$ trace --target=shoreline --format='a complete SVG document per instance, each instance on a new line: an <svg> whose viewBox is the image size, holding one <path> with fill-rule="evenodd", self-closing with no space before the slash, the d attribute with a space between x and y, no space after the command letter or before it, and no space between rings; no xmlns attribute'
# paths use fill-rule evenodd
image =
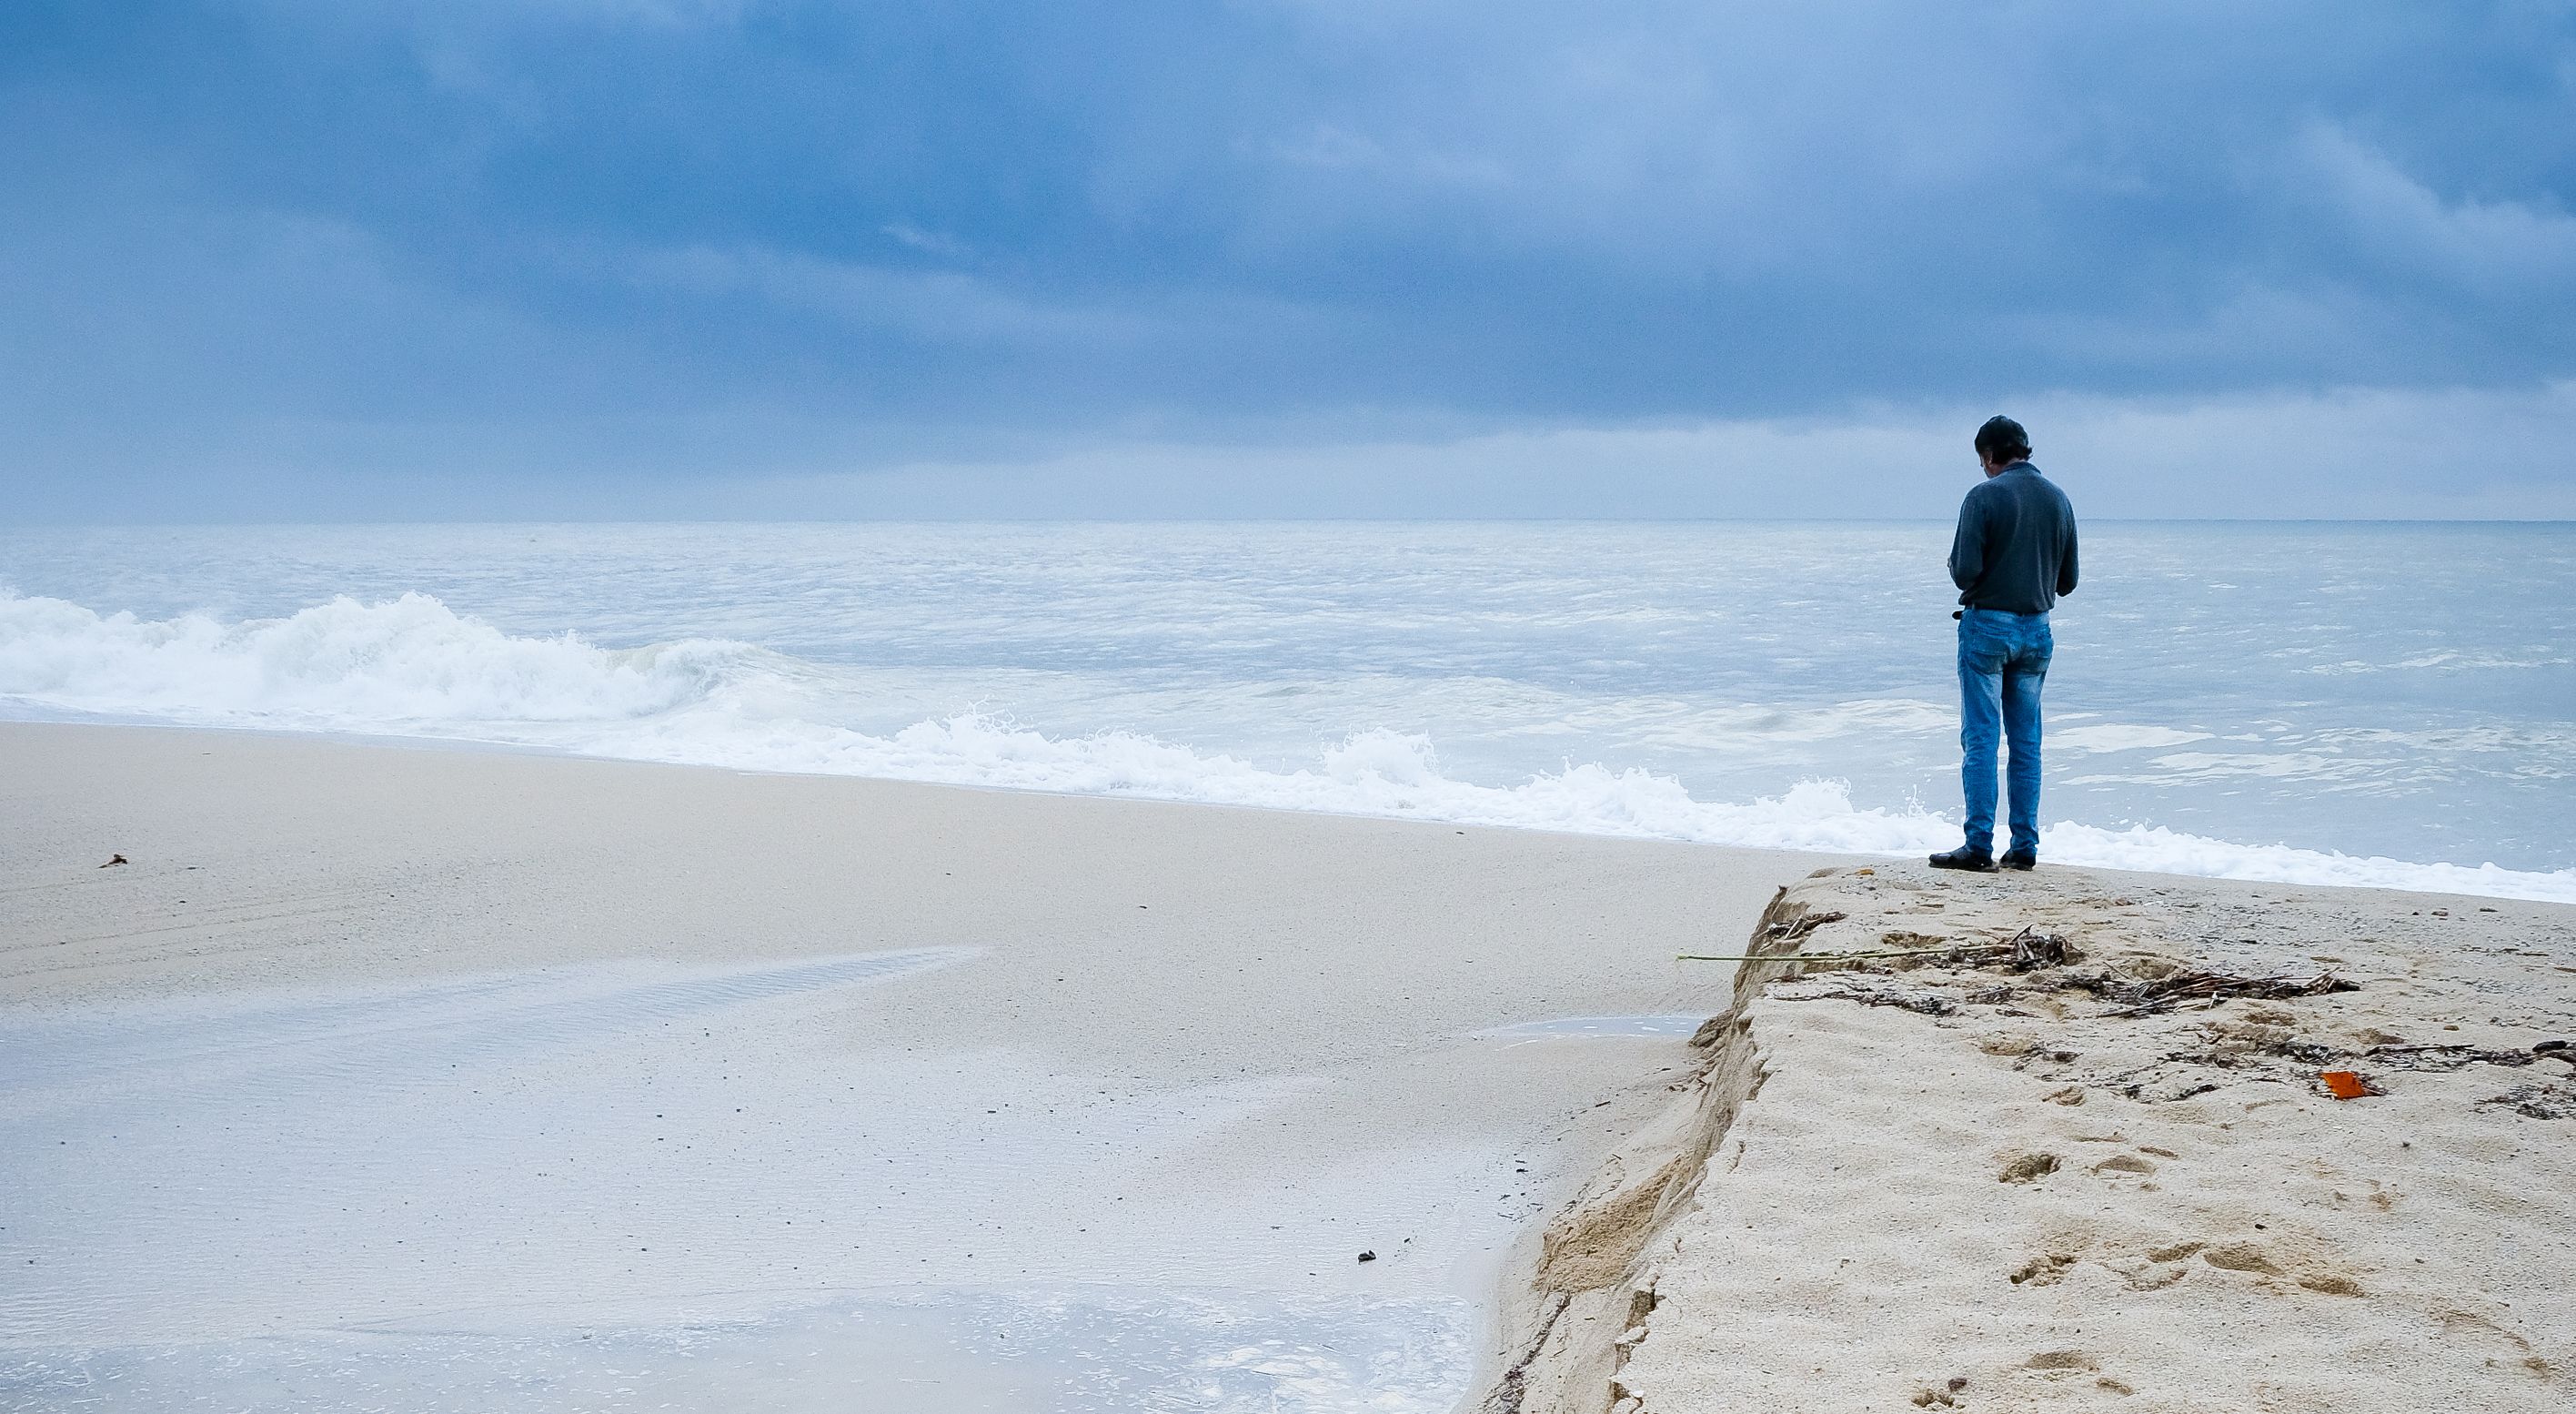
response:
<svg viewBox="0 0 2576 1414"><path fill-rule="evenodd" d="M210 733L254 738L683 768L743 775L874 782L1055 798L1094 799L1285 814L1357 821L1380 821L1744 851L1823 855L1864 862L1905 860L1926 851L1921 847L1859 849L1846 844L1753 844L1697 839L1660 831L1623 832L1410 810L1373 810L1192 797L1168 792L1083 790L1028 784L830 771L614 754L580 747L460 736L406 735L296 727L187 724L101 717L95 720L0 719L0 726ZM2120 831L2062 820L2042 829L2082 836L2068 867L2222 882L2472 896L2526 902L2576 904L2576 868L2533 870L2365 855L2286 844L2245 844L2136 824ZM2192 873L2083 859L2085 851L2143 837L2203 857L2224 853L2240 857L2224 866L2234 872ZM2421 882L2369 877L2393 872ZM2272 860L2268 870L2245 860ZM2065 851L2050 845L2052 862ZM1497 789L1465 784L1470 792Z"/></svg>
<svg viewBox="0 0 2576 1414"><path fill-rule="evenodd" d="M1148 1291L1245 1290L1296 1302L1390 1301L1428 1321L1448 1301L1474 1313L1457 1379L1481 1378L1513 1249L1687 1060L1683 1037L1514 1034L1508 1028L1569 1017L1662 1017L1693 1008L1697 983L1671 956L1750 923L1777 877L1823 857L1309 814L477 751L420 751L298 736L56 724L0 724L0 854L19 886L0 896L0 992L21 1049L90 1061L20 1067L15 1201L39 1217L0 1236L13 1268L36 1259L48 1282L0 1306L12 1346L240 1338L483 1308L500 1288L677 1310L715 1290L1054 1289L1107 1280ZM153 1059L137 1006L222 1054L280 1058L211 1089ZM676 1193L626 1252L561 1218L625 1198ZM449 1139L368 1119L387 1092L465 1126ZM938 950L946 961L899 975L812 975L897 950ZM457 1036L465 1082L377 1039ZM245 1260L199 1261L241 1221L270 1237ZM145 1190L175 1163L207 1194L175 1209ZM866 1143L815 1146L782 1104ZM184 1130L190 1147L130 1156L132 1134ZM808 1224L848 1229L849 1246L804 1246ZM70 1130L26 1117L90 1113Z"/></svg>

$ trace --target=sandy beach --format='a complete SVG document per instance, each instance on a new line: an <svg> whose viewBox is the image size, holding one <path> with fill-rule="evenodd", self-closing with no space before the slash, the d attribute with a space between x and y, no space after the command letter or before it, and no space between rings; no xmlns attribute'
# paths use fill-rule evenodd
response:
<svg viewBox="0 0 2576 1414"><path fill-rule="evenodd" d="M2563 1294L2576 1239L2576 909L2475 898L2288 888L2046 868L2030 877L1946 875L1912 864L1842 867L1789 887L1737 952L1766 960L1707 964L1732 981L1733 1001L1701 1034L1697 1077L1551 1222L1547 1255L1523 1304L1524 1352L1488 1395L1487 1409L1631 1413L1711 1410L2539 1410L2565 1407L2576 1334ZM2003 944L2026 931L2065 940L2078 956L2021 969ZM2368 1091L2347 1101L2329 1093L2328 1071Z"/></svg>
<svg viewBox="0 0 2576 1414"><path fill-rule="evenodd" d="M2552 1297L2576 1238L2576 1083L2541 1044L2576 1032L2575 910L2552 905L2068 871L1963 879L1905 864L1424 824L200 731L20 724L0 728L0 1051L7 1052L0 1381L26 1407L381 1406L1076 1409L1133 1407L1607 1411L1906 1408L2349 1409L2554 1407L2576 1362L2576 1328ZM2356 991L2129 1008L2160 978L2341 977ZM1819 963L1818 955L1985 944L2027 928L2068 939L2079 958L2022 973L1991 953ZM2339 1067L2385 1093L2337 1102L2316 1077ZM1683 951L1784 959L1679 963Z"/></svg>
<svg viewBox="0 0 2576 1414"><path fill-rule="evenodd" d="M1314 1357L1329 1321L1377 1311L1371 1328L1435 1347L1389 1407L1447 1408L1502 1340L1489 1315L1513 1250L1685 1069L1708 978L1672 954L1744 935L1780 878L1822 859L1518 832L226 733L25 724L0 729L1 989L17 1072L0 1330L21 1370L177 1378L172 1351L287 1338L343 1362L348 1331L498 1334L759 1320L852 1293L949 1300L1072 1290L1211 1301L1230 1320L1301 1302L1322 1314L1279 1339L1310 1354L1244 1374L1250 1398L1374 1377ZM1082 1408L1043 1370L1019 1393L973 1383L1000 1338L981 1315L918 1352L866 1345L870 1360L921 1363L966 1408Z"/></svg>

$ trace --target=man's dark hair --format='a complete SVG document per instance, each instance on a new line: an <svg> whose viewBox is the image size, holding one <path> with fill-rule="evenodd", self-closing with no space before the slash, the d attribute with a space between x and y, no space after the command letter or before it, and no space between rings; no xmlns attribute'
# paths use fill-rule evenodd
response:
<svg viewBox="0 0 2576 1414"><path fill-rule="evenodd" d="M1987 461L2007 463L2027 459L2032 451L2025 428L2010 417L1996 416L1987 420L1976 433L1974 446L1981 458Z"/></svg>

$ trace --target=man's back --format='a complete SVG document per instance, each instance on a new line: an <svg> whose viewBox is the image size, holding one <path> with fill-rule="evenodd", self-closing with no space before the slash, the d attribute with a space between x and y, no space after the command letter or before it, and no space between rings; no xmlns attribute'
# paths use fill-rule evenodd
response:
<svg viewBox="0 0 2576 1414"><path fill-rule="evenodd" d="M2019 461L1972 488L1963 503L1948 565L1964 606L2025 614L2044 613L2053 608L2057 598L2075 590L2078 572L2076 521L2068 497L2027 461Z"/></svg>

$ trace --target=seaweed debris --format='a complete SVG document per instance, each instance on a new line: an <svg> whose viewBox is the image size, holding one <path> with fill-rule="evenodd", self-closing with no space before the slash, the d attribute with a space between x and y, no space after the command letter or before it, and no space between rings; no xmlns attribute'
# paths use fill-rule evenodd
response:
<svg viewBox="0 0 2576 1414"><path fill-rule="evenodd" d="M2211 969L2184 968L2155 979L2133 977L2106 970L2096 973L2067 973L2061 985L2083 990L2115 1004L2100 1014L2109 1017L2135 1017L2169 1011L2190 1001L2212 1006L2238 999L2275 1000L2317 996L2359 990L2359 985L2328 972L2304 979L2285 976L2248 976Z"/></svg>

